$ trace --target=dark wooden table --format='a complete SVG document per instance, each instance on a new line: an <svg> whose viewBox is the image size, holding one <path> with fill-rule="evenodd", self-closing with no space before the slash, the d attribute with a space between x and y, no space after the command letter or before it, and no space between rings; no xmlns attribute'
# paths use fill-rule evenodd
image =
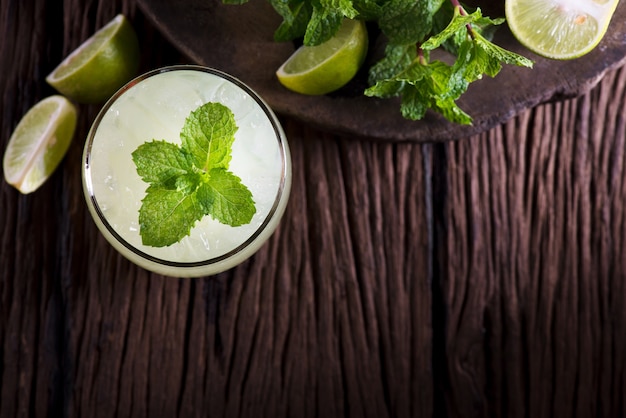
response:
<svg viewBox="0 0 626 418"><path fill-rule="evenodd" d="M184 279L162 277L138 268L116 253L98 232L84 204L80 174L83 139L99 107L81 106L77 135L61 167L41 189L25 197L2 181L0 189L0 417L151 417L626 417L626 71L619 69L608 73L593 90L581 97L528 110L503 125L469 139L441 144L383 143L333 135L283 117L293 156L293 191L283 222L269 242L243 265L215 277ZM189 61L165 40L132 0L68 0L63 2L0 0L0 144L3 150L16 123L33 104L54 92L43 80L60 60L117 13L127 14L139 35L142 48L142 70Z"/></svg>

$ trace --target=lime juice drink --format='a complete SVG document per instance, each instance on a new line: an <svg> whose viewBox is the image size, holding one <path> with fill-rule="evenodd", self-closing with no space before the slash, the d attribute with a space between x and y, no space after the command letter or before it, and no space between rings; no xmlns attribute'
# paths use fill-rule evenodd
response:
<svg viewBox="0 0 626 418"><path fill-rule="evenodd" d="M276 116L257 94L237 79L216 70L198 66L172 66L150 72L130 82L113 96L100 111L89 133L84 151L83 186L88 207L101 233L121 254L143 268L165 275L181 277L195 277L215 274L235 266L254 254L275 230L287 204L291 182L291 162L287 140ZM171 234L178 234L174 241L165 241Z"/></svg>

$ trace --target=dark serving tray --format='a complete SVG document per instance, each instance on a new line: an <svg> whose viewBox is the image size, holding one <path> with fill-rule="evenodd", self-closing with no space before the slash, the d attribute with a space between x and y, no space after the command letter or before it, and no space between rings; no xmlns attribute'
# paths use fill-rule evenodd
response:
<svg viewBox="0 0 626 418"><path fill-rule="evenodd" d="M277 113L289 116L333 132L383 141L408 141L425 142L461 139L479 133L507 120L522 110L544 102L573 97L584 93L594 86L606 72L626 63L626 0L619 4L606 35L597 48L583 58L567 61L549 60L530 53L515 40L504 24L498 31L494 40L497 44L531 58L535 62L534 69L506 66L494 79L487 77L471 85L468 91L458 101L459 106L473 117L473 126L464 126L451 123L435 113L429 113L422 121L410 121L401 117L397 100L368 98L363 95L364 77L358 77L345 88L328 96L305 96L290 92L276 80L275 71L294 51L295 45L289 42L278 43L273 40L273 34L281 19L266 0L252 1L244 5L223 5L220 0L138 0L141 9L155 25L177 48L194 62L230 73L254 89ZM483 14L493 17L504 16L501 7L483 8Z"/></svg>

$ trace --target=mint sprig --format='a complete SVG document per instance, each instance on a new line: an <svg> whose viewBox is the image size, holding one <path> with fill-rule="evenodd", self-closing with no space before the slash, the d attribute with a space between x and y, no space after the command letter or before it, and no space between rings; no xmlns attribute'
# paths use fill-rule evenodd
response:
<svg viewBox="0 0 626 418"><path fill-rule="evenodd" d="M181 146L162 140L153 140L140 145L131 155L141 179L149 184L139 212L140 234L144 245L156 247L168 246L178 242L190 233L195 223L207 215L225 225L238 226L249 223L256 211L251 192L236 175L228 171L235 134L238 129L232 111L221 103L206 103L190 113L185 121L180 134Z"/></svg>
<svg viewBox="0 0 626 418"><path fill-rule="evenodd" d="M370 71L370 80L374 85L365 90L365 95L384 98L395 96L401 97L401 113L406 119L418 120L424 117L428 109L433 109L451 121L461 124L472 124L472 118L455 103L461 95L466 92L470 84L486 75L494 78L500 71L503 63L531 67L533 62L524 57L495 45L483 36L476 28L501 24L503 19L491 19L483 17L480 8L468 15L460 5L454 8L454 14L448 25L440 32L421 43L414 56L405 53L403 57L411 57L407 61L399 63L392 49L403 47L392 44L386 48L391 52ZM447 43L456 53L456 59L452 64L430 59L430 52Z"/></svg>

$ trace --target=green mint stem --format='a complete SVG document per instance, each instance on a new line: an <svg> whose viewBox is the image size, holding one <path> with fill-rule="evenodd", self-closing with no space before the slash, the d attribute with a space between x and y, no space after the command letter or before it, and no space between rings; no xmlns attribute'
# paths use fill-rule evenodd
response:
<svg viewBox="0 0 626 418"><path fill-rule="evenodd" d="M460 3L459 0L450 0L450 1L454 8L458 9L461 16L467 16L467 12L466 11ZM475 39L475 34L472 25L468 23L466 26L469 36L473 39Z"/></svg>

